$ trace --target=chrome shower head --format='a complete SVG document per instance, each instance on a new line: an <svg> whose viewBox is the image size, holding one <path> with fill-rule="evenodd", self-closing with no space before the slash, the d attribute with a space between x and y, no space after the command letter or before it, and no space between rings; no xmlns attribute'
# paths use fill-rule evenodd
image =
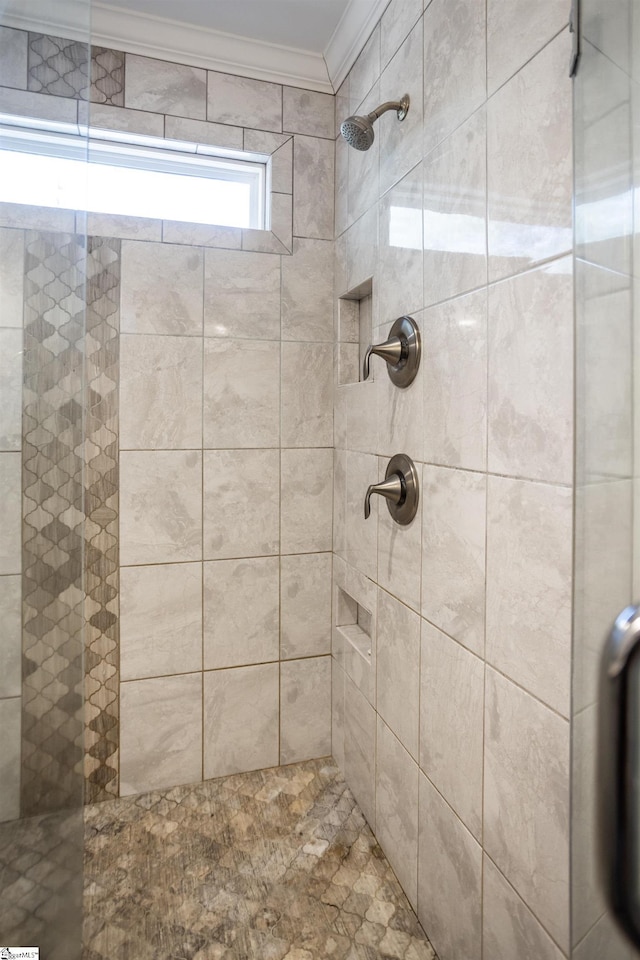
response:
<svg viewBox="0 0 640 960"><path fill-rule="evenodd" d="M386 102L372 112L365 116L351 116L341 123L341 133L346 142L351 146L360 151L367 151L373 143L375 138L373 123L384 113L390 110L396 110L398 120L403 121L408 113L410 101L409 96L405 95L401 101Z"/></svg>

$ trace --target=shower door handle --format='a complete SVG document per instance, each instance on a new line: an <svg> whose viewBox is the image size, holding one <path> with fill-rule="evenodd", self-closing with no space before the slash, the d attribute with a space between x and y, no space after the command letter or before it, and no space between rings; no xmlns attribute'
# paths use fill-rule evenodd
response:
<svg viewBox="0 0 640 960"><path fill-rule="evenodd" d="M609 905L618 922L636 947L640 946L640 606L629 606L620 613L609 635L601 663L600 680L597 775L599 854L602 880Z"/></svg>

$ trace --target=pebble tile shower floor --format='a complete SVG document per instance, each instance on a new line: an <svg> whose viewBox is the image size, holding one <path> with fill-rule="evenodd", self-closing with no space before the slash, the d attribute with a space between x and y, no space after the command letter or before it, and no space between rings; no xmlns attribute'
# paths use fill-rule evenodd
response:
<svg viewBox="0 0 640 960"><path fill-rule="evenodd" d="M340 774L330 760L317 760L99 803L86 808L85 887L85 960L384 960L436 960L436 956L387 861Z"/></svg>

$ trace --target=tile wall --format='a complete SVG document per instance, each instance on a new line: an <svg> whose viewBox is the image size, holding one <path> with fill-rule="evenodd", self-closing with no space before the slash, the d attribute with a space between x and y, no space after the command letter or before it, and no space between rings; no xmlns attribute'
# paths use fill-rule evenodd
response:
<svg viewBox="0 0 640 960"><path fill-rule="evenodd" d="M90 70L84 46L60 39L0 28L8 74L0 76L0 108L7 113L73 122L85 119L82 95L91 79L91 125L251 150L272 156L272 231L255 231L90 214L88 352L90 359L87 492L88 620L85 696L89 706L86 737L87 797L94 800L325 755L331 752L331 582L333 435L333 239L334 97L94 47ZM4 204L1 212L3 264L16 267L3 299L2 334L20 340L22 265L14 240L23 227L73 229L74 213ZM20 378L18 384L2 467L17 474L15 537L19 538ZM16 613L13 674L7 709L19 716L19 619ZM6 577L7 612L20 584ZM6 762L17 766L18 732ZM7 798L7 816L18 815L14 799ZM6 574L20 573L19 555L12 568L8 559Z"/></svg>
<svg viewBox="0 0 640 960"><path fill-rule="evenodd" d="M391 113L378 120L373 148L360 154L336 138L336 296L340 368L336 381L335 453L333 684L333 751L442 960L513 960L514 956L558 959L569 954L569 788L573 495L572 86L568 75L570 46L566 0L392 0L336 98L337 120L409 93L412 107L402 124ZM396 316L409 313L421 326L423 353L418 379L403 392L392 386L381 360L374 359L371 382L357 382L357 308L341 299L370 289L373 337L382 340ZM389 456L403 451L413 457L422 478L419 514L408 528L394 525L380 497L366 522L361 504L368 484L383 476Z"/></svg>

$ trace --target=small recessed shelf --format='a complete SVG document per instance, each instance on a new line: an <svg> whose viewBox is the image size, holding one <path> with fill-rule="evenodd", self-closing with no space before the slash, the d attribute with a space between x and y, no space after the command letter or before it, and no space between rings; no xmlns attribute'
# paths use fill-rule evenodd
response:
<svg viewBox="0 0 640 960"><path fill-rule="evenodd" d="M373 282L369 279L340 298L338 302L339 356L339 384L358 383L362 378L362 370L365 353L373 338L372 318L373 314Z"/></svg>
<svg viewBox="0 0 640 960"><path fill-rule="evenodd" d="M371 663L372 651L372 641L371 636L372 614L359 604L342 589L338 587L337 619L336 630L349 645L369 664Z"/></svg>

